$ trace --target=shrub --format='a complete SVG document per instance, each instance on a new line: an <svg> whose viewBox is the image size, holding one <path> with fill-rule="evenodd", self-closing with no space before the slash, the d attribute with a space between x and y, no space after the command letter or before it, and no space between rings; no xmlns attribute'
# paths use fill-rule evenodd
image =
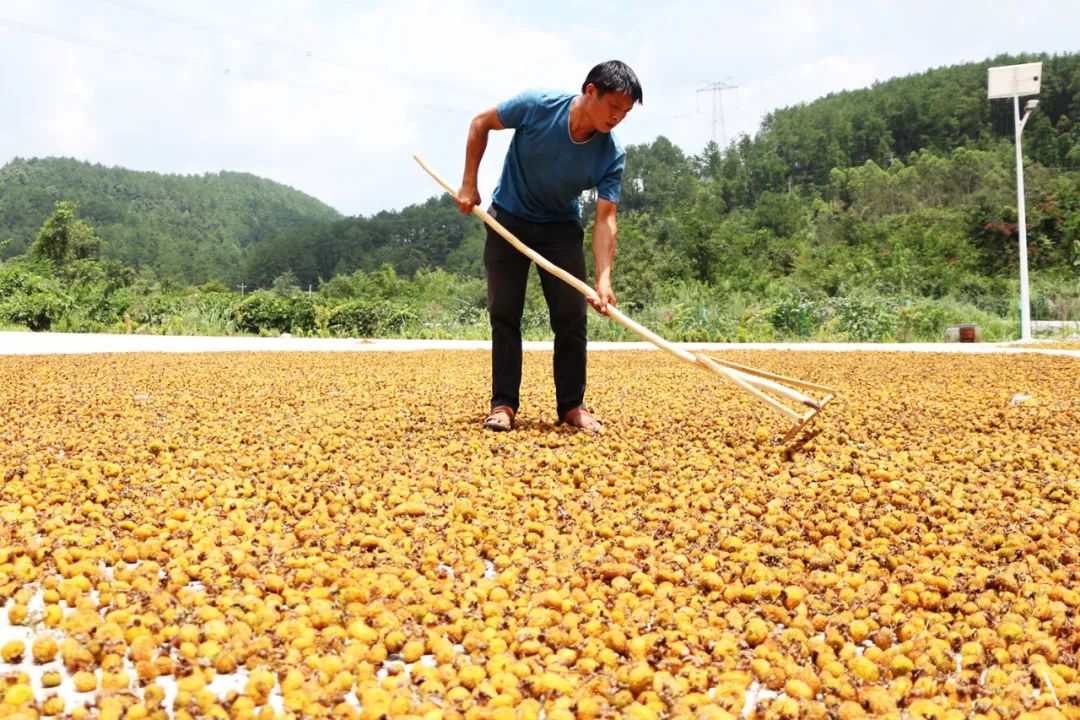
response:
<svg viewBox="0 0 1080 720"><path fill-rule="evenodd" d="M794 337L805 338L815 333L821 322L821 308L814 300L800 292L786 292L772 304L767 313L769 321L774 328L781 333Z"/></svg>
<svg viewBox="0 0 1080 720"><path fill-rule="evenodd" d="M418 316L411 308L398 304L360 300L354 300L329 309L321 319L320 325L332 334L339 336L351 336L370 337L400 333L407 325L418 322Z"/></svg>
<svg viewBox="0 0 1080 720"><path fill-rule="evenodd" d="M29 294L19 293L6 298L0 305L0 320L13 324L23 326L35 331L47 331L65 315L66 303L62 297L56 293L49 291L43 291Z"/></svg>
<svg viewBox="0 0 1080 720"><path fill-rule="evenodd" d="M863 295L857 295L846 297L836 298L830 303L833 314L834 328L851 341L860 342L882 342L892 340L896 332L897 320L894 302L886 298Z"/></svg>
<svg viewBox="0 0 1080 720"><path fill-rule="evenodd" d="M27 263L9 262L0 267L0 322L21 326L37 331L48 330L63 317L70 304L70 300L58 281L48 272L48 267Z"/></svg>
<svg viewBox="0 0 1080 720"><path fill-rule="evenodd" d="M289 332L308 332L315 328L315 311L314 306L307 296L300 293L288 294L260 290L251 293L235 304L233 312L236 328L242 332L259 333L268 331Z"/></svg>
<svg viewBox="0 0 1080 720"><path fill-rule="evenodd" d="M896 310L897 322L897 339L902 342L923 341L938 341L942 339L945 328L950 324L950 314L940 301L928 300L920 300L915 302L909 301L898 306Z"/></svg>

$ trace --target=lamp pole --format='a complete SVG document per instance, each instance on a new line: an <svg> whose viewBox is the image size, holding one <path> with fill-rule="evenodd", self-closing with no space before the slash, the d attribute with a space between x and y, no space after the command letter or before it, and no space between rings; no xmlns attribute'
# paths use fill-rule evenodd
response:
<svg viewBox="0 0 1080 720"><path fill-rule="evenodd" d="M1031 340L1030 300L1028 274L1026 215L1021 134L1026 123L1038 103L1035 99L1028 100L1025 106L1025 114L1021 119L1019 100L1021 96L1038 95L1041 86L1042 62L988 68L988 99L1013 98L1014 117L1014 139L1016 160L1019 243L1021 326L1021 340Z"/></svg>
<svg viewBox="0 0 1080 720"><path fill-rule="evenodd" d="M1021 119L1019 107L1019 96L1013 95L1014 116L1018 214L1021 311L1021 340L1031 340L1031 328L1026 221L1026 207L1021 140L1022 132L1037 102L1033 100L1028 101L1023 118Z"/></svg>

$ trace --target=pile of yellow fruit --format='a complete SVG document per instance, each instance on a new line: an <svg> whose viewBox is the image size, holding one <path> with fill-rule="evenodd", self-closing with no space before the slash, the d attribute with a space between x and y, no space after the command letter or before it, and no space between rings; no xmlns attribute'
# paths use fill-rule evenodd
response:
<svg viewBox="0 0 1080 720"><path fill-rule="evenodd" d="M527 353L518 428L507 434L482 430L489 385L488 352L423 353L128 355L0 358L0 621L28 633L0 647L0 717L196 718L340 717L493 720L625 718L1080 718L1080 361L1068 357L853 353L730 352L723 358L836 387L839 397L788 447L774 443L787 422L745 392L654 351L591 353L588 400L606 427L595 436L555 425L550 353ZM226 693L211 685L226 676L244 680Z"/></svg>

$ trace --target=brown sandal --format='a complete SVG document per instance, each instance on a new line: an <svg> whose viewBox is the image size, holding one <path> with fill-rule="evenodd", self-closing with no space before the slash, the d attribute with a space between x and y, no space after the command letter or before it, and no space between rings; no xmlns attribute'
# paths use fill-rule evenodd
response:
<svg viewBox="0 0 1080 720"><path fill-rule="evenodd" d="M587 430L591 432L599 432L603 426L590 413L584 406L582 406L569 410L565 415L557 424L566 424L579 429Z"/></svg>
<svg viewBox="0 0 1080 720"><path fill-rule="evenodd" d="M510 406L502 405L493 408L486 418L483 424L485 428L501 432L509 431L513 428L514 420L516 413Z"/></svg>

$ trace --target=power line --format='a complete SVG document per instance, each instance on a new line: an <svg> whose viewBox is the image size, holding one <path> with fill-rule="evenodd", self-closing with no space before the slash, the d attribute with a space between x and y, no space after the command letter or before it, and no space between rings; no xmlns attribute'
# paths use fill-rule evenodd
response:
<svg viewBox="0 0 1080 720"><path fill-rule="evenodd" d="M48 37L79 45L99 48L140 58L177 66L199 69L204 71L297 89L301 89L335 95L348 96L369 99L367 95L361 95L351 90L283 79L260 73L189 60L185 58L133 48L10 19L0 17L0 25L19 31ZM453 113L466 111L458 108L408 101L403 102L407 105L434 111Z"/></svg>
<svg viewBox="0 0 1080 720"><path fill-rule="evenodd" d="M101 48L137 57L184 67L192 67L203 70L231 75L298 88L318 90L335 94L349 94L347 91L304 83L277 79L257 73L188 60L178 57L118 45L104 41L68 33L5 18L0 18L0 24L16 30L49 37L72 43Z"/></svg>
<svg viewBox="0 0 1080 720"><path fill-rule="evenodd" d="M393 78L453 92L491 98L491 93L456 86L422 77L390 70L373 64L359 64L316 52L310 49L249 33L218 27L199 19L149 6L133 0L98 0L116 6L208 32L223 35L248 42L273 50L342 67L376 72Z"/></svg>

